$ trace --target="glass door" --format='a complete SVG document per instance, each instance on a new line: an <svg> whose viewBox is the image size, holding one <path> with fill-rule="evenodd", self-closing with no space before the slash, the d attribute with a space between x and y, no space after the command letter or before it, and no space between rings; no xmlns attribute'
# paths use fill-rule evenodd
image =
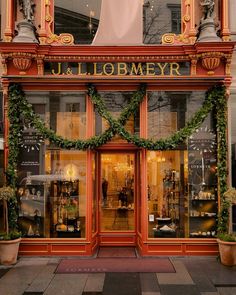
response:
<svg viewBox="0 0 236 295"><path fill-rule="evenodd" d="M100 218L100 232L135 231L135 153L101 153L100 188L99 214Z"/></svg>

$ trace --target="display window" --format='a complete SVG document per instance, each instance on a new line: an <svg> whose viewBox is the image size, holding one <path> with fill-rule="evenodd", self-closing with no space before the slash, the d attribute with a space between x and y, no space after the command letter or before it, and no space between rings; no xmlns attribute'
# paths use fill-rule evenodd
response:
<svg viewBox="0 0 236 295"><path fill-rule="evenodd" d="M213 238L216 236L217 198L217 175L216 140L216 133L214 123L210 114L202 125L192 134L186 142L180 145L177 149L168 151L149 151L147 158L148 192L148 219L149 223L148 232L150 238L185 238L189 237L194 238ZM189 118L195 113L204 97L204 93L200 92L179 93L169 92L149 94L148 111L148 136L154 138L166 138L173 134L184 126Z"/></svg>
<svg viewBox="0 0 236 295"><path fill-rule="evenodd" d="M157 238L216 237L217 195L216 140L215 123L210 113L205 120L187 140L172 150L147 151L145 155L136 149L127 152L127 143L118 135L113 136L112 143L120 146L120 150L104 150L92 151L88 161L88 152L75 150L67 150L56 147L37 133L28 122L22 119L24 125L19 162L18 185L19 224L24 236L29 237L86 238L87 202L88 183L87 166L91 167L91 174L89 182L91 186L92 232L132 232L141 230L140 220L136 216L142 216L141 179L143 165L147 163L148 238ZM140 113L147 112L147 138L154 140L165 140L183 128L201 106L206 93L199 91L154 91L147 93L147 109L140 108L125 124L126 130L132 134L140 135ZM45 92L40 93L27 93L28 101L32 103L34 111L61 137L74 140L86 138L87 120L85 93ZM112 117L118 119L123 110L128 106L132 97L132 92L107 92L100 93L105 107ZM94 133L99 136L109 128L109 123L95 110L91 110L94 121Z"/></svg>
<svg viewBox="0 0 236 295"><path fill-rule="evenodd" d="M74 238L85 237L86 211L86 152L80 152L57 150L47 150L44 159L46 169L45 174L32 175L29 171L27 176L23 178L18 187L19 219L19 226L22 232L25 237L53 237Z"/></svg>
<svg viewBox="0 0 236 295"><path fill-rule="evenodd" d="M20 151L18 181L19 226L22 232L25 237L53 237L76 238L85 237L86 209L86 175L87 159L86 152L71 150L64 150L54 147L49 140L44 140L30 124L26 120L21 120L24 126ZM52 93L27 93L28 101L31 103L34 110L48 126L61 136L68 139L85 138L86 124L86 111L85 94L81 93L77 94L73 93L54 92Z"/></svg>

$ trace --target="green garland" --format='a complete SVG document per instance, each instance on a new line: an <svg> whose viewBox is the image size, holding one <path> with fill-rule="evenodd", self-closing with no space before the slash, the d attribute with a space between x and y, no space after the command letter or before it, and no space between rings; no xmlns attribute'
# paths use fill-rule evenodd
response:
<svg viewBox="0 0 236 295"><path fill-rule="evenodd" d="M215 86L206 92L205 99L202 106L186 124L185 127L178 131L167 139L154 140L141 138L131 134L123 127L131 115L135 114L146 93L146 86L142 84L139 90L134 93L128 106L124 108L119 118L115 120L108 111L102 98L93 85L89 85L88 93L100 116L107 120L110 126L104 133L98 136L94 136L89 139L83 140L72 140L66 139L56 134L53 130L48 128L38 115L33 112L32 105L28 103L24 92L19 84L12 84L9 89L9 108L8 115L10 124L8 141L9 147L9 155L7 172L8 182L14 187L16 183L16 173L19 150L22 132L21 122L22 118L29 121L34 128L46 139L57 146L63 149L74 149L81 150L94 149L106 143L112 139L115 134L118 134L128 142L132 143L137 146L149 150L166 150L175 149L178 145L182 143L199 128L211 110L215 115L216 122L218 147L217 151L218 155L218 173L221 199L224 207L224 199L223 195L227 188L227 144L226 139L227 117L227 104L225 96L225 87L220 85ZM228 215L224 209L218 222L223 226Z"/></svg>
<svg viewBox="0 0 236 295"><path fill-rule="evenodd" d="M184 142L200 126L207 116L215 107L217 116L217 130L221 125L221 145L219 146L222 151L227 147L226 142L222 143L224 136L224 128L226 128L226 121L222 112L224 107L223 102L225 103L225 88L222 86L216 86L209 90L206 94L205 100L201 108L195 114L190 121L186 123L185 127L178 131L168 138L155 141L149 139L139 138L138 136L130 134L124 127L126 122L137 110L146 92L146 85L141 85L140 89L134 94L129 105L125 107L119 118L115 120L108 111L103 100L96 90L94 86L89 85L88 93L100 116L106 119L110 126L104 133L98 136L94 136L86 140L73 140L65 139L61 136L57 135L53 130L48 128L42 120L33 112L32 105L28 103L24 93L18 83L10 86L9 112L8 114L10 122L9 139L9 148L10 150L9 161L11 173L15 170L19 151L20 136L22 131L20 124L20 115L31 123L34 128L44 137L57 146L64 149L74 149L81 150L94 149L108 142L116 133L129 142L135 144L136 146L150 150L168 150L176 148L180 144ZM224 167L225 162L221 161L220 166ZM225 157L220 157L221 160Z"/></svg>
<svg viewBox="0 0 236 295"><path fill-rule="evenodd" d="M218 219L218 233L228 233L229 211L229 203L223 194L227 191L227 137L226 133L227 127L227 102L225 98L225 89L223 93L219 91L215 94L216 99L216 103L214 104L215 108L216 125L217 131L217 139L218 143L217 154L217 159L218 163L217 163L219 183L220 193L220 208L221 208Z"/></svg>

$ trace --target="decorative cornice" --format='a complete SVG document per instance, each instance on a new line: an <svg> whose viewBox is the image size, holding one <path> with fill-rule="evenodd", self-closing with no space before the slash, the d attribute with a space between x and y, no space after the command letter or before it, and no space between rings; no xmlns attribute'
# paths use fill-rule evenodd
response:
<svg viewBox="0 0 236 295"><path fill-rule="evenodd" d="M30 71L32 67L31 74L37 75L43 75L44 69L44 62L78 62L82 63L97 62L109 63L124 62L128 63L137 62L151 63L156 62L191 62L191 75L194 76L200 73L205 73L199 69L203 68L207 70L208 75L212 75L216 69L221 68L217 72L218 74L230 76L230 67L232 58L232 54L235 44L234 42L217 42L213 43L205 42L185 45L181 44L170 46L166 45L152 46L114 46L110 47L100 46L78 46L74 45L65 47L61 45L56 46L50 45L29 44L11 43L2 42L0 45L0 51L2 54L2 62L4 69L4 76L17 73L11 67L13 66L21 72L28 71L26 64L31 62ZM15 59L14 64L12 59ZM223 65L225 69L223 72Z"/></svg>
<svg viewBox="0 0 236 295"><path fill-rule="evenodd" d="M128 55L123 56L119 56L113 55L115 56L107 55L89 55L85 56L73 55L69 56L47 55L49 56L45 56L44 60L47 61L56 61L60 60L75 61L88 61L86 62L93 61L124 61L128 62L143 61L147 62L150 61L171 61L169 60L176 61L185 61L189 60L188 56L186 55L174 55L170 56L158 55L153 55L127 56Z"/></svg>

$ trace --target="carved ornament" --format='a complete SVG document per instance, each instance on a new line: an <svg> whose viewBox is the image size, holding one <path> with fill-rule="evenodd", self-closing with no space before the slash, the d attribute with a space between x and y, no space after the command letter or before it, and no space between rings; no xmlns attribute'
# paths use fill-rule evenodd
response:
<svg viewBox="0 0 236 295"><path fill-rule="evenodd" d="M190 0L186 0L184 6L185 4L185 14L182 18L182 25L184 29L184 31L183 33L178 35L171 33L164 34L162 37L162 44L175 44L179 43L190 44L194 43L195 40L192 40L188 34L189 29L189 25L191 18L190 12L191 8L191 4Z"/></svg>
<svg viewBox="0 0 236 295"><path fill-rule="evenodd" d="M202 53L201 55L201 59L203 68L204 68L208 71L207 74L209 75L213 75L215 70L219 67L221 60L222 57L224 57L224 54L220 52L210 52L208 53Z"/></svg>
<svg viewBox="0 0 236 295"><path fill-rule="evenodd" d="M43 73L44 64L43 63L44 55L39 55L28 53L20 52L16 52L18 53L14 53L2 54L2 62L4 70L4 71L3 75L7 75L8 69L8 61L11 60L14 66L19 72L20 75L25 75L30 68L32 64L32 63L35 59L37 62L38 71L38 75L42 75Z"/></svg>
<svg viewBox="0 0 236 295"><path fill-rule="evenodd" d="M232 54L227 54L220 52L206 52L208 53L203 53L199 54L189 55L189 57L191 61L191 75L196 75L197 73L197 64L200 59L201 61L202 67L208 71L207 74L209 75L213 75L215 71L220 65L221 61L223 61L225 65L225 75L230 76L231 74L231 70Z"/></svg>
<svg viewBox="0 0 236 295"><path fill-rule="evenodd" d="M74 38L71 34L67 33L63 33L59 35L54 34L52 31L52 25L54 21L54 20L50 12L51 3L50 0L45 0L45 6L46 14L45 19L47 26L48 34L49 34L46 40L46 42L48 44L56 43L57 44L66 45L70 45L74 44ZM45 40L41 40L44 42Z"/></svg>

